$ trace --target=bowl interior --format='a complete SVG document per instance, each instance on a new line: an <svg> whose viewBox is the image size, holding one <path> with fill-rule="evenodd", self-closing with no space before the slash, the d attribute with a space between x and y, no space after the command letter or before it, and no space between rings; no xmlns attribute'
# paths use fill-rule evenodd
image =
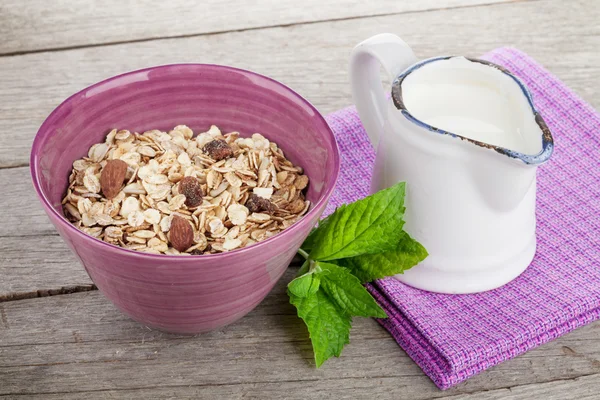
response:
<svg viewBox="0 0 600 400"><path fill-rule="evenodd" d="M290 89L274 80L251 72L228 67L198 64L183 64L156 67L132 72L109 79L85 89L66 100L50 115L39 130L33 145L31 160L34 183L45 202L62 217L61 201L65 191L73 161L86 155L91 144L102 142L109 131L116 128L139 132L151 129L169 130L179 124L186 124L196 133L208 130L211 124L217 125L223 132L238 131L245 137L257 132L278 144L293 163L303 167L310 180L307 197L313 204L325 198L335 183L339 161L334 137L323 118L312 105Z"/></svg>

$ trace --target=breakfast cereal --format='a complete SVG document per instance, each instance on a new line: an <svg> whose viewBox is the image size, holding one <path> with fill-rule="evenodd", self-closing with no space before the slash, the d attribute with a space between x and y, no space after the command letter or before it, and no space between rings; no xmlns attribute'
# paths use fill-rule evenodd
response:
<svg viewBox="0 0 600 400"><path fill-rule="evenodd" d="M215 126L196 136L188 126L180 125L167 132L152 130L140 134L114 128L103 142L90 147L87 157L74 161L67 191L63 201L63 210L68 220L85 233L109 243L132 250L155 254L190 255L219 253L244 247L273 236L289 227L306 213L310 205L304 194L309 182L301 167L293 165L275 143L256 133L249 137L241 137L238 131L224 134Z"/></svg>

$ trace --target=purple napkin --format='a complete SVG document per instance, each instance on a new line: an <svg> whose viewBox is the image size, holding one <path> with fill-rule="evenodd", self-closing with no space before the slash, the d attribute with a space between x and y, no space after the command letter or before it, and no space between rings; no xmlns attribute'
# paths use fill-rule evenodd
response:
<svg viewBox="0 0 600 400"><path fill-rule="evenodd" d="M522 79L532 92L535 104L553 133L556 145L555 152L549 163L538 169L537 220L537 253L531 265L519 278L496 290L473 295L453 295L437 294L415 289L390 278L376 282L368 287L390 317L379 321L393 336L398 343L440 389L446 389L490 367L558 337L600 317L600 115L556 78L524 53L512 48L500 48L482 57L504 66ZM374 153L355 109L350 107L328 115L327 120L335 133L342 156L342 168L337 188L326 212L332 212L335 207L368 195Z"/></svg>

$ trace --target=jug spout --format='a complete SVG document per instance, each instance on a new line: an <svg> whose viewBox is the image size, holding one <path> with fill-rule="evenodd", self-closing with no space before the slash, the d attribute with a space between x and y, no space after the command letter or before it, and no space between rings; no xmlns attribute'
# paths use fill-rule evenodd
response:
<svg viewBox="0 0 600 400"><path fill-rule="evenodd" d="M456 142L469 142L479 147L491 149L508 157L518 159L527 164L538 165L548 160L553 150L552 136L542 118L536 110L529 92L525 85L515 76L502 67L483 60L461 57L438 57L423 61L404 71L394 82L392 88L392 96L395 107L410 121L416 125L437 133L448 135L462 140Z"/></svg>
<svg viewBox="0 0 600 400"><path fill-rule="evenodd" d="M553 150L553 141L551 133L535 108L530 93L522 82L504 68L486 61L462 57L439 57L420 62L406 70L394 81L392 88L392 98L395 106L410 123L431 132L425 132L421 129L413 129L410 133L421 141L428 137L429 146L441 148L450 143L454 156L448 159L448 163L468 161L476 185L494 208L505 209L516 206L534 183L535 167L549 160ZM442 140L443 135L451 141Z"/></svg>
<svg viewBox="0 0 600 400"><path fill-rule="evenodd" d="M507 211L516 208L530 193L535 199L536 175L537 166L549 160L553 150L553 139L550 131L539 114L534 110L535 127L527 133L531 136L539 138L541 142L539 152L532 154L526 154L513 150L497 146L488 146L499 154L490 156L489 152L482 152L470 160L472 174L475 183L489 206L500 211Z"/></svg>

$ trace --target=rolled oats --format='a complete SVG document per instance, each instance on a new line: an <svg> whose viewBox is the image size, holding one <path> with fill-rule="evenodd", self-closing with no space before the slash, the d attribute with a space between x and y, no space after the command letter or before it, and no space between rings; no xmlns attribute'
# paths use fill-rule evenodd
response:
<svg viewBox="0 0 600 400"><path fill-rule="evenodd" d="M139 227L143 225L145 221L145 219L144 214L140 211L134 211L130 213L129 213L127 217L127 221L130 226L133 227Z"/></svg>
<svg viewBox="0 0 600 400"><path fill-rule="evenodd" d="M168 132L153 130L140 133L114 129L107 136L105 142L93 145L85 158L74 161L66 194L62 202L66 218L85 233L109 243L129 249L152 254L189 255L218 253L248 246L273 236L292 225L311 207L303 192L310 181L301 168L292 164L277 145L258 133L243 138L238 132L223 134L216 125L196 136L188 126L179 125ZM101 175L109 163L111 171ZM176 227L172 226L174 217L178 218ZM116 171L114 165L119 165L121 169Z"/></svg>
<svg viewBox="0 0 600 400"><path fill-rule="evenodd" d="M237 239L232 239L226 238L222 245L223 249L228 250L232 250L237 248L241 246L242 243L241 240Z"/></svg>
<svg viewBox="0 0 600 400"><path fill-rule="evenodd" d="M125 198L120 209L119 214L124 217L127 218L130 213L141 210L140 209L139 200L133 196ZM94 203L97 204L102 204L100 203Z"/></svg>
<svg viewBox="0 0 600 400"><path fill-rule="evenodd" d="M245 225L249 212L248 208L243 205L239 204L231 204L227 210L228 216L233 225Z"/></svg>
<svg viewBox="0 0 600 400"><path fill-rule="evenodd" d="M161 212L153 208L149 208L144 211L144 217L145 221L151 224L156 224L160 223L161 219Z"/></svg>
<svg viewBox="0 0 600 400"><path fill-rule="evenodd" d="M268 200L270 199L273 193L273 188L271 187L269 188L254 188L253 191L254 194Z"/></svg>

